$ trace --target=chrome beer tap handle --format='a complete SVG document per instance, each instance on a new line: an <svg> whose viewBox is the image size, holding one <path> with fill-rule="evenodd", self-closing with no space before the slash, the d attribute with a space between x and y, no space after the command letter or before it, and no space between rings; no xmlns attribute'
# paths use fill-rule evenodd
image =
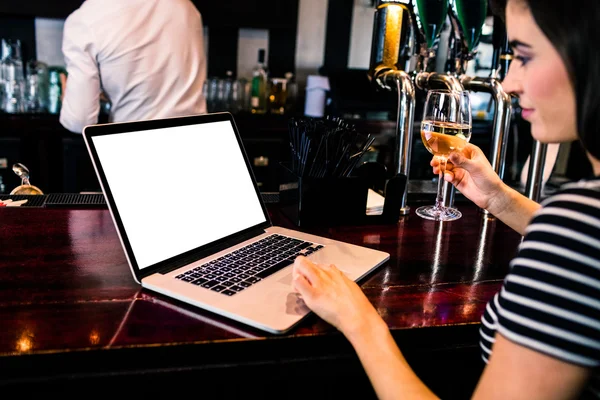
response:
<svg viewBox="0 0 600 400"><path fill-rule="evenodd" d="M374 84L386 90L397 91L398 96L396 132L396 142L394 150L394 170L397 175L401 174L409 178L410 158L412 145L415 101L415 89L411 74L406 71L416 53L416 45L419 40L415 38L415 17L412 4L409 0L397 1L377 0L369 75ZM407 190L404 191L400 206L400 216L409 214L410 209L407 205Z"/></svg>
<svg viewBox="0 0 600 400"><path fill-rule="evenodd" d="M543 186L543 175L547 150L548 145L544 143L534 140L532 151L530 157L529 167L528 172L525 190L525 195L530 199L539 202L541 198Z"/></svg>
<svg viewBox="0 0 600 400"><path fill-rule="evenodd" d="M394 71L386 74L386 82L395 82L398 98L396 132L396 137L397 141L395 149L395 161L396 173L405 175L408 180L410 165L411 153L413 138L414 112L415 106L415 88L411 76L407 73L403 71ZM407 188L404 192L401 202L400 209L400 215L408 215L411 209L407 205Z"/></svg>
<svg viewBox="0 0 600 400"><path fill-rule="evenodd" d="M418 72L415 76L415 83L417 87L423 90L438 89L449 89L447 90L462 92L464 89L462 84L459 78L451 74L447 74L434 72Z"/></svg>
<svg viewBox="0 0 600 400"><path fill-rule="evenodd" d="M494 170L502 180L504 176L505 168L506 151L512 114L512 105L510 95L503 90L501 82L497 79L492 77L485 78L481 77L472 77L463 75L460 80L466 90L490 93L495 104L491 144L490 149L489 160ZM487 210L480 210L483 214L488 214Z"/></svg>
<svg viewBox="0 0 600 400"><path fill-rule="evenodd" d="M459 92L465 91L459 78L454 75L434 72L418 72L415 77L416 86L424 90L437 89L441 88ZM454 206L455 190L454 186L448 182L444 182L442 200L444 207L452 208Z"/></svg>

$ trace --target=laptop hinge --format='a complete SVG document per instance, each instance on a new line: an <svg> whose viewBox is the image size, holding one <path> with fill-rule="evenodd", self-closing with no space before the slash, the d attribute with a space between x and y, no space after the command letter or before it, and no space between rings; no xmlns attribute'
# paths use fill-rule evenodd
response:
<svg viewBox="0 0 600 400"><path fill-rule="evenodd" d="M234 238L210 247L181 259L177 260L177 262L171 263L158 271L157 272L164 275L173 271L174 270L215 253L236 245L254 237L258 236L265 233L265 231L262 227L254 230L249 231Z"/></svg>

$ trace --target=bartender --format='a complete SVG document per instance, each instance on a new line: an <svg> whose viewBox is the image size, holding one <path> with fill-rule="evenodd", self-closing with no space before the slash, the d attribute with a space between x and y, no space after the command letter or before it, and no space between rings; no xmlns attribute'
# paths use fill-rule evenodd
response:
<svg viewBox="0 0 600 400"><path fill-rule="evenodd" d="M202 93L203 85L206 78L206 59L204 48L202 16L190 0L85 0L81 6L70 15L65 22L62 48L65 59L68 77L65 82L63 102L60 114L60 123L71 132L80 133L86 125L97 123L100 110L100 97L103 92L111 103L109 122L117 122L152 119L206 113L206 103Z"/></svg>

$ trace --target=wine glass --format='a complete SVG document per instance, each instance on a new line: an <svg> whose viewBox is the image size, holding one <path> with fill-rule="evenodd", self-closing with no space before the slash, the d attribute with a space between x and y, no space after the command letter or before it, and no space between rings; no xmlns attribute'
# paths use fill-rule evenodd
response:
<svg viewBox="0 0 600 400"><path fill-rule="evenodd" d="M445 90L429 90L427 95L421 127L421 138L428 151L438 158L440 171L435 205L419 207L415 213L422 218L439 221L450 221L458 219L463 215L455 208L445 207L443 203L444 175L448 156L453 151L460 151L470 139L472 122L469 95L467 91L462 92Z"/></svg>

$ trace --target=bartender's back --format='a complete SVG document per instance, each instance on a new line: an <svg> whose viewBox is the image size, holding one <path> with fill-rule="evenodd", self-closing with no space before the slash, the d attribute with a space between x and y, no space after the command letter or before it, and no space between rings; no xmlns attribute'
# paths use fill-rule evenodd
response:
<svg viewBox="0 0 600 400"><path fill-rule="evenodd" d="M85 0L82 5L67 18L64 28L63 51L67 67L68 79L60 117L61 125L74 132L81 133L84 126L96 123L99 113L99 98L102 88L111 101L110 122L117 122L150 119L206 113L206 103L201 91L206 77L206 63L201 15L190 0Z"/></svg>

